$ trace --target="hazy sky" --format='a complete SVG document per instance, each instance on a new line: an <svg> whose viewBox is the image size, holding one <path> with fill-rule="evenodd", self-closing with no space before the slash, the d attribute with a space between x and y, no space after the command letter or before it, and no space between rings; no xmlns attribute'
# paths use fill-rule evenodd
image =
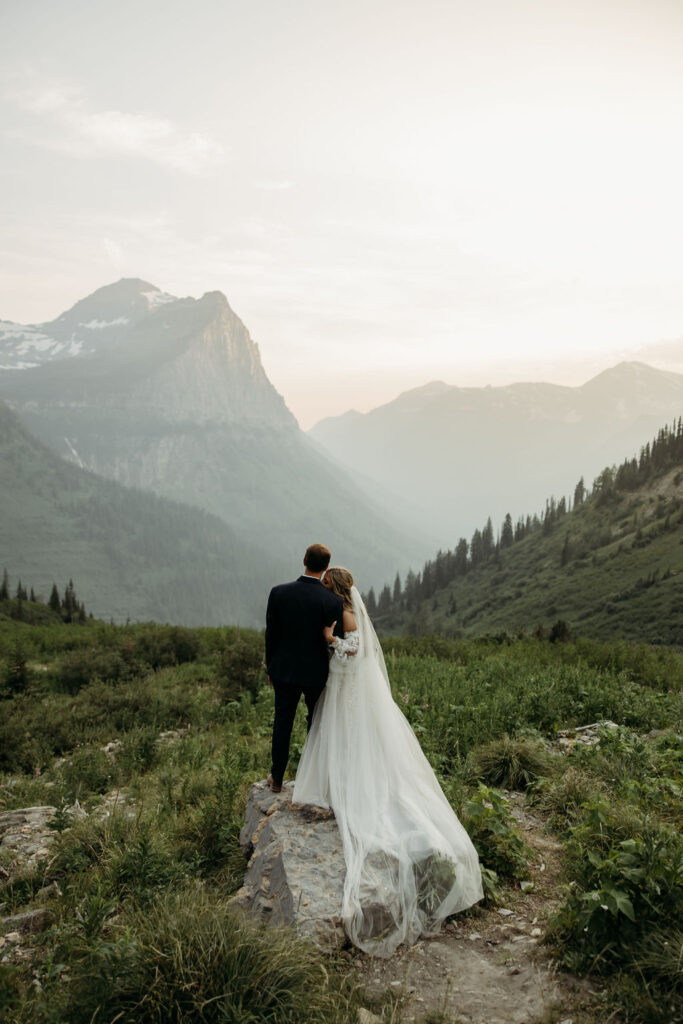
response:
<svg viewBox="0 0 683 1024"><path fill-rule="evenodd" d="M322 415L376 405L404 389L438 377L453 383L497 383L532 375L576 383L621 352L683 336L683 2L677 0L197 0L192 4L175 0L2 0L0 7L0 111L3 153L0 168L0 318L32 323L51 319L87 293L122 276L140 276L179 296L221 289L259 344L267 372L305 427Z"/></svg>

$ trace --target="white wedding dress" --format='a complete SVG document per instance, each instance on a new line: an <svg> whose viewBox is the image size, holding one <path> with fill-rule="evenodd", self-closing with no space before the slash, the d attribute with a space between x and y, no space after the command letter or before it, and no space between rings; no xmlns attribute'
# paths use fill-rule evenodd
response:
<svg viewBox="0 0 683 1024"><path fill-rule="evenodd" d="M341 834L346 865L342 915L347 935L356 946L373 955L388 956L402 943L413 943L421 936L435 935L445 917L475 904L483 895L478 856L468 835L449 804L407 720L393 700L380 644L357 588L352 587L352 601L358 629L337 642L331 661L327 685L316 706L312 726L303 750L295 782L292 802L332 808Z"/></svg>

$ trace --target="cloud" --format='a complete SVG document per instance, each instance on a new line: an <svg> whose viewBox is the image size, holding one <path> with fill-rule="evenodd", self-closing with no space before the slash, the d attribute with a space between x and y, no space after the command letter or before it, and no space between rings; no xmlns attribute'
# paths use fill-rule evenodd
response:
<svg viewBox="0 0 683 1024"><path fill-rule="evenodd" d="M108 155L122 155L150 161L193 175L202 175L225 160L225 150L218 141L202 133L185 131L170 119L147 113L116 110L94 110L77 90L67 85L50 84L24 91L16 97L21 109L50 122L57 133L45 132L43 124L39 136L29 135L25 128L20 134L24 140L84 159Z"/></svg>
<svg viewBox="0 0 683 1024"><path fill-rule="evenodd" d="M292 182L288 180L263 180L254 182L254 188L267 191L284 191L292 188Z"/></svg>
<svg viewBox="0 0 683 1024"><path fill-rule="evenodd" d="M118 270L125 266L125 259L123 250L121 246L106 235L103 239L103 248L112 265Z"/></svg>

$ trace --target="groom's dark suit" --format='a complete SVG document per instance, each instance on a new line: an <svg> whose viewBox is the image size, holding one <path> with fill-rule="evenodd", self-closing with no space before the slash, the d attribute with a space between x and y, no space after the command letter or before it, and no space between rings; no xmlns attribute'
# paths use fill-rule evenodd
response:
<svg viewBox="0 0 683 1024"><path fill-rule="evenodd" d="M289 744L297 706L303 692L308 712L307 721L310 728L315 705L326 684L329 665L329 651L323 635L323 628L336 620L335 635L343 636L343 607L341 599L325 588L316 577L302 576L295 581L274 587L270 592L266 616L266 660L267 670L275 691L275 714L272 745L272 775L275 783L280 784L284 775L289 754Z"/></svg>

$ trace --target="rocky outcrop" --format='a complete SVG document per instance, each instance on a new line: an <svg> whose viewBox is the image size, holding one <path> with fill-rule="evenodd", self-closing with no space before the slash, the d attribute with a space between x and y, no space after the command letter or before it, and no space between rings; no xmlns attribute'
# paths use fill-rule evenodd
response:
<svg viewBox="0 0 683 1024"><path fill-rule="evenodd" d="M345 940L341 911L345 866L341 840L333 814L312 806L292 804L293 782L286 783L280 795L272 793L264 781L251 786L240 842L249 861L243 885L235 897L235 903L277 923L294 925L299 934L326 948L342 945Z"/></svg>
<svg viewBox="0 0 683 1024"><path fill-rule="evenodd" d="M49 855L49 847L56 833L50 828L50 824L57 810L52 806L36 806L7 811L0 813L0 850L9 856L9 864L8 875L13 875L26 868L33 867L38 861L46 859Z"/></svg>

